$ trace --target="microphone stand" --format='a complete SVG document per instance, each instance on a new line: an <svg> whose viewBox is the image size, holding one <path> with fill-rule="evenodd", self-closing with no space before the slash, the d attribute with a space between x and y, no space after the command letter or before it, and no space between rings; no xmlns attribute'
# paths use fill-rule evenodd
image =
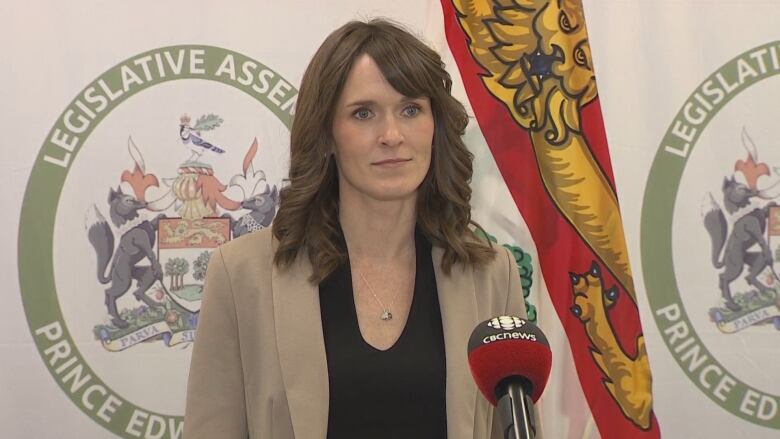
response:
<svg viewBox="0 0 780 439"><path fill-rule="evenodd" d="M519 376L512 376L502 380L495 389L498 400L496 407L499 412L499 417L504 439L532 439L536 436L535 419L532 400L530 396L532 385L527 379Z"/></svg>

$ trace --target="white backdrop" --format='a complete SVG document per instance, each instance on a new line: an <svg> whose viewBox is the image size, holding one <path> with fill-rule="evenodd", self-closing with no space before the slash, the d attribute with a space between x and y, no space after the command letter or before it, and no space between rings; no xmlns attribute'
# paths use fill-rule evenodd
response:
<svg viewBox="0 0 780 439"><path fill-rule="evenodd" d="M22 303L18 272L19 213L36 156L65 109L84 88L117 64L150 50L166 46L207 45L232 50L264 64L296 88L308 60L325 36L348 19L382 16L396 19L422 35L441 52L455 80L455 95L468 102L443 34L440 2L415 0L308 2L301 1L165 2L138 1L122 4L80 0L71 2L42 1L0 4L0 40L4 60L0 75L0 111L4 159L0 164L3 214L0 243L6 250L2 257L3 303L0 309L0 434L15 438L69 437L90 438L117 437L81 411L58 385L36 347ZM655 411L664 437L682 438L748 436L760 438L777 437L778 430L736 416L714 402L681 370L664 341L646 296L644 277L640 233L648 176L664 137L685 101L707 77L737 56L778 39L776 25L780 15L780 5L774 1L653 1L585 0L586 14L605 122L654 379ZM237 153L229 159L213 159L214 172L224 184L237 170L253 136L261 138L254 166L263 167L268 184L279 183L283 177L285 126L249 96L211 82L192 87L193 81L174 81L137 95L120 105L88 138L63 184L63 204L57 208L55 239L55 271L59 300L74 341L93 370L119 395L150 410L180 417L189 348L158 344L110 354L90 334L94 326L107 319L94 269L94 254L82 227L86 210L93 202L105 213L107 188L119 185L119 173L134 166L125 143L131 134L146 158L147 169L162 178L170 176L183 159L179 150L162 150L167 145L180 147L177 124L183 111L194 118L213 111L226 121L206 139ZM674 209L675 273L679 283L695 290L682 302L700 336L723 365L737 378L769 394L780 394L780 386L774 366L780 358L776 330L769 325L751 327L735 335L724 333L707 321L707 309L719 306L716 272L709 262L710 243L698 212L698 204L708 191L719 197L722 179L732 174L735 160L746 158L739 131L744 124L762 153L760 160L778 167L773 122L777 115L778 78L768 78L736 97L715 117L695 148L680 184L684 205ZM478 127L472 123L466 138L475 155L474 217L502 242L518 245L531 254L534 265L533 303L539 308L540 325L550 337L556 357L551 384L540 405L546 438L599 437L574 373L564 366L570 361L568 343L539 277L535 246L503 182ZM247 129L246 115L264 120L262 129ZM126 309L136 305L129 293L119 304ZM572 409L565 416L558 413L564 402ZM687 254L699 265L683 264ZM734 283L735 292L749 289ZM166 110L172 99L179 103Z"/></svg>

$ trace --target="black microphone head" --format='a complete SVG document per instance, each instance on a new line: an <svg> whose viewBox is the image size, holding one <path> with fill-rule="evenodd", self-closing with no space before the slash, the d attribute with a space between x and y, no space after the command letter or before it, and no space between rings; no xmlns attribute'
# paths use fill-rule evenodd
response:
<svg viewBox="0 0 780 439"><path fill-rule="evenodd" d="M529 393L535 403L540 397L546 385L550 373L552 356L547 339L540 329L535 325L522 318L510 316L500 316L480 323L473 331L468 344L468 358L471 371L478 387L486 398L494 405L497 403L496 388L502 380L515 376L524 378L530 385Z"/></svg>

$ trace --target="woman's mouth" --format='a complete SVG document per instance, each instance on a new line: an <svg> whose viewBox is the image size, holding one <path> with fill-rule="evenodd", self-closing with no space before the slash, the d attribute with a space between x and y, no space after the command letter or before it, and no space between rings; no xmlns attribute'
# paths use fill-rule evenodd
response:
<svg viewBox="0 0 780 439"><path fill-rule="evenodd" d="M394 158L390 159L387 159L371 163L371 164L375 166L386 167L390 168L391 167L397 167L402 166L407 163L411 161L411 159L403 158Z"/></svg>

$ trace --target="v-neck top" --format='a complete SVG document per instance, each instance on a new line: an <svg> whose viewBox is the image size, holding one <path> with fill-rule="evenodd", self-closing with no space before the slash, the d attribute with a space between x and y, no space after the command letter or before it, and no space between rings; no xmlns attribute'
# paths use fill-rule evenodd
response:
<svg viewBox="0 0 780 439"><path fill-rule="evenodd" d="M406 324L395 344L385 351L379 350L364 340L359 328L353 294L350 261L341 265L319 285L320 306L328 370L329 388L328 439L373 438L420 438L433 439L446 438L446 406L445 402L446 370L443 331L430 243L418 230L415 234L416 270L412 302Z"/></svg>

